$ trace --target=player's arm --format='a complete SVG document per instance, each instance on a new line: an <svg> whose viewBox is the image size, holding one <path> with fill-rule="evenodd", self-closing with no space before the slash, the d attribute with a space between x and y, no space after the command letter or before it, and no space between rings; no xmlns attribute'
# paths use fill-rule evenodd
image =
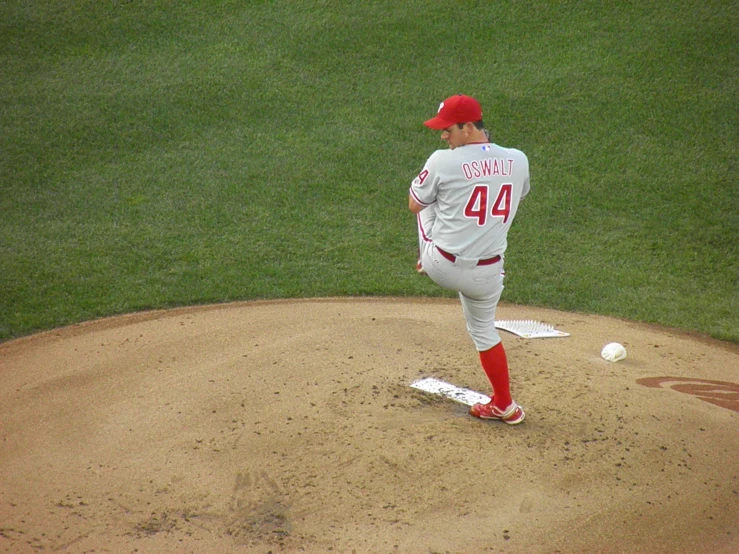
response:
<svg viewBox="0 0 739 554"><path fill-rule="evenodd" d="M523 154L523 158L525 162L525 166L526 176L523 184L523 188L521 196L521 201L529 194L530 190L530 180L529 167L528 158Z"/></svg>
<svg viewBox="0 0 739 554"><path fill-rule="evenodd" d="M521 200L522 200L527 196L530 191L530 180L528 176L527 176L524 182L524 183L521 196Z"/></svg>
<svg viewBox="0 0 739 554"><path fill-rule="evenodd" d="M423 205L419 203L414 199L413 195L409 194L409 200L408 204L409 210L415 214L419 213L421 211L427 207L427 206Z"/></svg>
<svg viewBox="0 0 739 554"><path fill-rule="evenodd" d="M408 206L410 211L417 214L436 201L436 197L438 192L438 179L435 169L436 165L435 160L439 153L437 150L427 161L423 169L412 182L409 192Z"/></svg>

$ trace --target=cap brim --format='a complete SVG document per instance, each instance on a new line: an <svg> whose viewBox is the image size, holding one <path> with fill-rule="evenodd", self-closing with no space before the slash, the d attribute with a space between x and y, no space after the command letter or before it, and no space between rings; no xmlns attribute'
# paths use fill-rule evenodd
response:
<svg viewBox="0 0 739 554"><path fill-rule="evenodd" d="M448 128L455 124L454 122L450 122L443 119L438 116L424 122L424 125L432 129L437 130L443 130Z"/></svg>

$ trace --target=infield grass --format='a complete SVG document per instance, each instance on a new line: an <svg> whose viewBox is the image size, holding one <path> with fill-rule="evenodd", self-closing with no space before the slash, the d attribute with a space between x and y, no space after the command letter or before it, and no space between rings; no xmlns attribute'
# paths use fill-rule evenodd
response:
<svg viewBox="0 0 739 554"><path fill-rule="evenodd" d="M738 293L739 188L737 184L739 16L736 2L679 0L609 3L597 2L434 1L66 2L9 0L0 4L0 340L98 317L146 309L247 299L358 295L449 296L413 270L416 253L415 220L406 207L408 186L430 153L441 146L437 134L421 126L446 96L462 91L480 98L495 142L526 151L532 167L532 193L522 206L509 238L504 301L609 315L692 330L725 340L739 342Z"/></svg>

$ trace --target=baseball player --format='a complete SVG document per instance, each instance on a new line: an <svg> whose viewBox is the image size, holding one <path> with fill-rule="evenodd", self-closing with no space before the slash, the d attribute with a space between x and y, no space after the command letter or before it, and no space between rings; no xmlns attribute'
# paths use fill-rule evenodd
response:
<svg viewBox="0 0 739 554"><path fill-rule="evenodd" d="M514 219L520 202L530 190L528 158L521 151L502 147L491 142L483 124L482 110L478 100L466 95L455 95L443 101L435 117L424 122L427 127L441 132L441 138L450 148L435 151L410 186L409 209L417 215L419 236L420 258L417 268L439 285L458 292L469 334L478 350L481 364L492 386L493 392L490 403L476 403L470 410L471 415L480 419L499 420L511 425L521 423L525 416L524 410L511 398L508 364L504 348L495 326L495 313L503 288L503 268L508 232Z"/></svg>

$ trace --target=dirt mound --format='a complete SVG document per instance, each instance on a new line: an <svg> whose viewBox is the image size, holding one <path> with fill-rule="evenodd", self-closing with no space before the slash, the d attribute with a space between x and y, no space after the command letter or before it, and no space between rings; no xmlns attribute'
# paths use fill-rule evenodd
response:
<svg viewBox="0 0 739 554"><path fill-rule="evenodd" d="M567 338L524 339L502 331L510 364L514 398L527 409L527 422L515 427L472 419L461 404L412 389L408 384L421 377L434 377L488 394L490 389L465 328L460 305L454 300L376 299L327 299L244 303L136 314L74 326L0 344L0 552L346 552L369 553L734 552L739 550L739 383L739 351L735 346L664 329L612 319L501 304L498 318L543 321L571 334ZM613 341L626 345L629 357L613 364L600 358L601 347Z"/></svg>

